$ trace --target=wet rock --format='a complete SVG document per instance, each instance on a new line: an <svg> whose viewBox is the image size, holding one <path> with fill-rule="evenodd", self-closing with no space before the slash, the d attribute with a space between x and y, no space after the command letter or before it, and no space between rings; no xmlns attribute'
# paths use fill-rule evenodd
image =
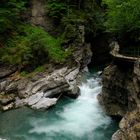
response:
<svg viewBox="0 0 140 140"><path fill-rule="evenodd" d="M11 109L14 108L14 103L13 102L7 105L2 107L2 111L6 111Z"/></svg>
<svg viewBox="0 0 140 140"><path fill-rule="evenodd" d="M0 140L5 140L7 139L0 138Z"/></svg>
<svg viewBox="0 0 140 140"><path fill-rule="evenodd" d="M87 67L87 65L91 62L92 54L91 48L90 44L85 44L81 46L79 46L79 47L74 53L73 55L76 62L78 62L80 67L82 67L79 69L85 69L83 68Z"/></svg>
<svg viewBox="0 0 140 140"><path fill-rule="evenodd" d="M14 66L1 65L0 68L0 79L1 79L12 74L13 73L18 69Z"/></svg>
<svg viewBox="0 0 140 140"><path fill-rule="evenodd" d="M12 93L17 93L17 89L18 83L17 81L14 81L6 85L5 86L5 92L9 94Z"/></svg>
<svg viewBox="0 0 140 140"><path fill-rule="evenodd" d="M53 89L49 90L44 93L44 96L47 97L51 98L59 94L63 93L66 94L64 93L68 94L66 93L72 90L69 89L69 85L67 84L60 86Z"/></svg>
<svg viewBox="0 0 140 140"><path fill-rule="evenodd" d="M126 72L122 73L117 66L118 65L111 65L104 69L102 76L102 82L103 84L102 93L98 95L98 99L100 103L104 106L105 110L106 111L108 115L115 116L123 116L126 112L127 106L128 94L128 90L123 86L127 83L124 83L124 79L126 79Z"/></svg>
<svg viewBox="0 0 140 140"><path fill-rule="evenodd" d="M35 74L32 81L32 77L22 78L18 80L12 81L9 80L7 85L7 80L2 82L3 88L3 93L0 94L0 104L3 108L4 106L3 110L7 110L12 108L14 107L16 108L21 107L26 105L32 107L32 105L34 109L43 108L43 104L44 106L44 108L48 108L56 103L56 97L59 97L60 93L61 94L75 98L79 95L79 87L78 89L76 78L80 71L79 72L79 67L74 67L70 69L66 67L62 67L64 68L53 70L55 71L49 74L50 75L45 75L45 73L39 76ZM14 105L14 106L11 105L15 104ZM37 76L38 78L35 77ZM44 102L47 101L46 103ZM9 104L12 103L14 104Z"/></svg>
<svg viewBox="0 0 140 140"><path fill-rule="evenodd" d="M102 83L103 83L102 93L98 96L99 102L104 106L105 110L109 115L115 116L119 116L123 117L119 125L120 129L112 136L112 140L139 140L140 138L140 60L138 60L130 67L125 67L117 63L109 66L104 70Z"/></svg>
<svg viewBox="0 0 140 140"><path fill-rule="evenodd" d="M140 109L138 108L134 110L134 111L126 113L126 114L121 121L119 125L120 129L121 130L119 130L113 135L112 140L139 140L140 138Z"/></svg>
<svg viewBox="0 0 140 140"><path fill-rule="evenodd" d="M126 140L125 137L125 136L122 131L118 130L113 134L112 139L113 140Z"/></svg>
<svg viewBox="0 0 140 140"><path fill-rule="evenodd" d="M7 86L7 80L3 80L5 81L0 82L0 92L4 91L6 86Z"/></svg>
<svg viewBox="0 0 140 140"><path fill-rule="evenodd" d="M140 76L140 59L139 59L135 62L134 66L135 64L134 69L134 73L139 76Z"/></svg>
<svg viewBox="0 0 140 140"><path fill-rule="evenodd" d="M25 106L27 104L24 99L19 99L21 98L17 97L15 99L15 108L19 108Z"/></svg>
<svg viewBox="0 0 140 140"><path fill-rule="evenodd" d="M5 105L9 103L14 101L15 99L14 100L15 95L13 94L9 95L5 95L1 94L0 97L0 104Z"/></svg>
<svg viewBox="0 0 140 140"><path fill-rule="evenodd" d="M31 106L31 108L36 109L47 109L52 106L56 104L57 102L57 98L46 98L44 97L42 98L35 104Z"/></svg>
<svg viewBox="0 0 140 140"><path fill-rule="evenodd" d="M69 92L67 92L67 96L71 97L72 98L77 98L80 94L80 90L78 86L77 85L77 81L76 80L71 82L70 83Z"/></svg>
<svg viewBox="0 0 140 140"><path fill-rule="evenodd" d="M34 105L35 104L40 100L42 99L40 98L43 98L44 93L42 91L41 93L39 92L33 95L28 98L27 98L23 101L28 104L30 106Z"/></svg>

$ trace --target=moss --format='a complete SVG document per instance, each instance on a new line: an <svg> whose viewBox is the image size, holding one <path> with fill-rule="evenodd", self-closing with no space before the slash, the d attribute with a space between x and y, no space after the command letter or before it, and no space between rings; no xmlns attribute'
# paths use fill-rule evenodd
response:
<svg viewBox="0 0 140 140"><path fill-rule="evenodd" d="M29 72L23 71L20 73L20 76L25 77L29 74L27 73Z"/></svg>
<svg viewBox="0 0 140 140"><path fill-rule="evenodd" d="M45 71L45 67L43 66L39 66L33 71L36 72L41 72Z"/></svg>
<svg viewBox="0 0 140 140"><path fill-rule="evenodd" d="M44 72L45 71L45 67L43 66L39 66L37 67L31 72L25 71L21 71L20 74L21 77L29 77L41 72Z"/></svg>

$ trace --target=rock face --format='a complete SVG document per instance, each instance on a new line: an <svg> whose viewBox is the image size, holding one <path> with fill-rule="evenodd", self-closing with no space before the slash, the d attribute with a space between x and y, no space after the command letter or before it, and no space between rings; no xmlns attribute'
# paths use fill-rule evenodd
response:
<svg viewBox="0 0 140 140"><path fill-rule="evenodd" d="M110 40L110 36L106 33L100 33L100 34L93 38L92 35L87 36L87 40L88 38L91 43L92 48L91 46L91 48L93 53L93 56L91 61L93 62L91 63L90 63L89 67L93 68L96 64L98 66L100 65L98 64L103 65L107 64L111 62L111 58L109 54L110 50L109 44Z"/></svg>
<svg viewBox="0 0 140 140"><path fill-rule="evenodd" d="M42 27L47 31L50 32L54 30L54 26L52 21L46 14L47 9L46 11L46 5L47 1L45 0L30 0L30 7L27 9L29 9L28 12L25 13L28 14L26 19L24 19L34 25Z"/></svg>
<svg viewBox="0 0 140 140"><path fill-rule="evenodd" d="M79 24L75 26L76 36L72 41L63 43L64 50L73 46L73 53L72 55L65 64L54 64L51 60L46 64L48 67L48 71L46 68L46 72L41 73L28 77L23 77L25 78L20 77L14 78L10 75L14 73L17 70L11 67L9 68L6 67L0 68L0 110L6 111L7 110L24 106L29 106L35 109L46 109L55 104L61 95L69 96L75 98L79 95L79 89L77 85L77 77L79 74L90 62L92 55L90 48L90 45L85 42L85 28L83 23ZM27 5L27 9L22 16L24 21L33 25L42 27L46 31L50 34L56 36L59 32L57 27L58 25L54 25L53 21L47 16L46 6L48 1L44 0L31 0Z"/></svg>
<svg viewBox="0 0 140 140"><path fill-rule="evenodd" d="M78 97L79 93L79 89L77 83L77 77L81 72L87 65L90 62L92 54L90 50L90 46L88 44L86 48L84 44L81 44L81 48L76 50L73 55L73 63L72 61L69 67L68 64L53 67L53 64L51 69L45 72L36 74L35 75L31 75L28 77L18 77L14 78L14 74L9 76L9 75L3 78L0 78L0 110L6 111L7 110L24 106L29 106L34 109L47 109L51 106L55 105L62 94L63 95L64 95L74 98ZM14 72L13 70L12 73Z"/></svg>
<svg viewBox="0 0 140 140"><path fill-rule="evenodd" d="M109 66L104 70L103 75L103 87L102 92L98 97L100 103L104 106L105 110L109 115L114 116L119 116L123 117L119 125L120 129L112 136L112 140L139 140L140 138L140 123L139 125L140 119L140 60L137 60L134 65L131 64L130 66L123 64L114 63L114 64Z"/></svg>
<svg viewBox="0 0 140 140"><path fill-rule="evenodd" d="M80 71L80 67L74 67L70 69L68 67L64 67L56 70L48 75L44 73L41 75L35 75L34 77L30 78L22 78L18 80L11 80L10 78L2 79L4 80L0 82L0 92L1 90L0 97L0 102L1 110L5 111L10 109L12 108L16 108L21 107L25 105L29 106L34 109L46 109L55 104L56 104L58 99L62 94L68 96L74 97L76 98L78 96L79 92L77 84L76 79Z"/></svg>
<svg viewBox="0 0 140 140"><path fill-rule="evenodd" d="M17 69L16 67L11 65L11 66L6 65L2 64L0 64L0 79L10 75L10 74L14 73Z"/></svg>
<svg viewBox="0 0 140 140"><path fill-rule="evenodd" d="M126 113L126 114L121 121L119 125L120 129L121 130L119 130L112 136L112 140L139 140L140 138L140 109L139 107L134 110L134 111Z"/></svg>
<svg viewBox="0 0 140 140"><path fill-rule="evenodd" d="M113 116L120 115L118 116L123 116L126 112L128 105L127 107L128 99L128 89L124 86L127 86L129 81L128 81L127 77L127 73L125 73L125 71L119 69L117 65L111 65L104 69L102 79L103 77L102 84L103 82L102 94L99 94L98 98L101 104L103 104L107 113L108 114Z"/></svg>

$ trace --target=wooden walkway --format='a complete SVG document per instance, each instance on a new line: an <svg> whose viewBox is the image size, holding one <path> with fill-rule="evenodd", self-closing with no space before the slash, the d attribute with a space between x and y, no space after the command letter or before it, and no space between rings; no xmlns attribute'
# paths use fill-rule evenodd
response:
<svg viewBox="0 0 140 140"><path fill-rule="evenodd" d="M134 62L139 59L140 59L140 57L124 56L126 55L124 55L119 53L120 49L120 48L117 42L114 42L112 46L113 48L111 52L109 53L116 59L117 59L129 62Z"/></svg>

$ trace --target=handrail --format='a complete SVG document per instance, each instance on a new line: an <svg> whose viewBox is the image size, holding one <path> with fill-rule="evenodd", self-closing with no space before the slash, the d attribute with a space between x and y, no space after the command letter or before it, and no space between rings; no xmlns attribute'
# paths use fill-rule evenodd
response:
<svg viewBox="0 0 140 140"><path fill-rule="evenodd" d="M140 57L140 56L136 57L133 55L134 56L129 56L122 54L120 54L120 47L118 43L119 42L113 41L115 42L112 42L110 46L112 49L110 53L113 57L126 60L126 61L130 61L133 62L139 59Z"/></svg>

